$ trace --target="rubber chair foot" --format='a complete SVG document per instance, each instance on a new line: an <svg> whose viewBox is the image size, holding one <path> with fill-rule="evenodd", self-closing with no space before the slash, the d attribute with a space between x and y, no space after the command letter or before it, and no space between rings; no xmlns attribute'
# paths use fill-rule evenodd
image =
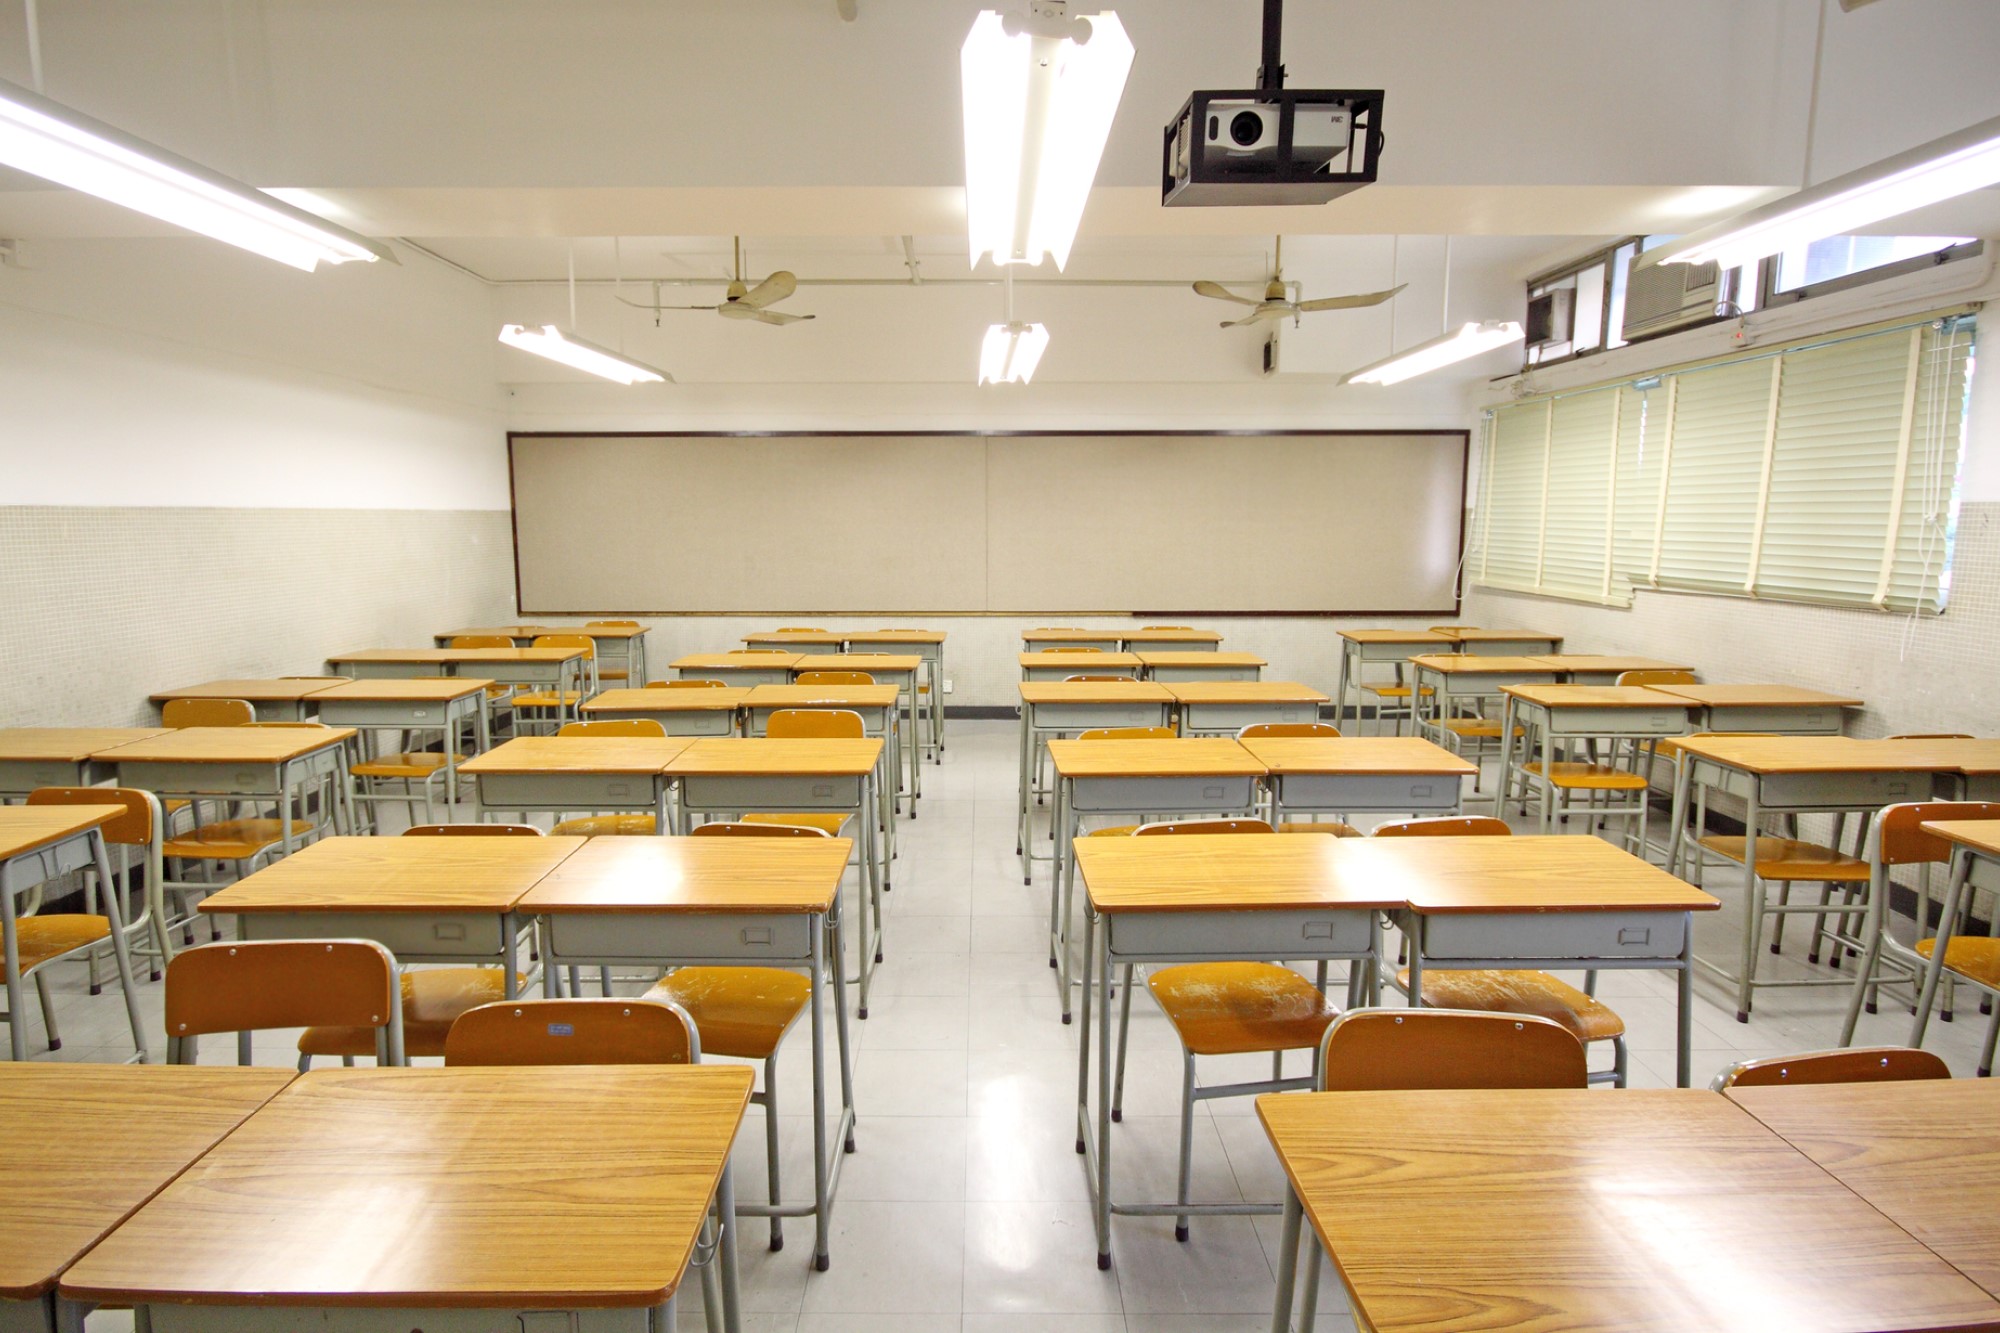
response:
<svg viewBox="0 0 2000 1333"><path fill-rule="evenodd" d="M1111 1267L1111 1257L1109 1253L1100 1251L1097 1256L1097 1266L1100 1271L1109 1271Z"/></svg>
<svg viewBox="0 0 2000 1333"><path fill-rule="evenodd" d="M1189 1237L1189 1227L1186 1225L1177 1225L1175 1228L1175 1241L1184 1243L1188 1241Z"/></svg>
<svg viewBox="0 0 2000 1333"><path fill-rule="evenodd" d="M1872 1015L1878 1013L1878 1006L1871 1002L1864 1006L1865 1012Z"/></svg>
<svg viewBox="0 0 2000 1333"><path fill-rule="evenodd" d="M830 1256L826 1254L815 1255L814 1264L815 1271L824 1272L829 1271L830 1265Z"/></svg>
<svg viewBox="0 0 2000 1333"><path fill-rule="evenodd" d="M1075 1152L1080 1155L1084 1154L1086 1150L1085 1140L1080 1137L1075 1140Z"/></svg>
<svg viewBox="0 0 2000 1333"><path fill-rule="evenodd" d="M102 988L101 984L88 985L88 994L92 996L99 996L102 992Z"/></svg>
<svg viewBox="0 0 2000 1333"><path fill-rule="evenodd" d="M1940 1017L1942 1022L1950 1022L1954 1021L1954 1014L1952 1010L1948 1009L1940 1010Z"/></svg>
<svg viewBox="0 0 2000 1333"><path fill-rule="evenodd" d="M1070 1025L1072 1022L1072 1014L1066 1013L1061 1016L1061 1020L1064 1025Z"/></svg>
<svg viewBox="0 0 2000 1333"><path fill-rule="evenodd" d="M1050 969L1056 969L1058 966L1058 960L1052 955L1047 962Z"/></svg>
<svg viewBox="0 0 2000 1333"><path fill-rule="evenodd" d="M782 1236L773 1236L769 1242L769 1251L776 1252L782 1251L784 1243Z"/></svg>
<svg viewBox="0 0 2000 1333"><path fill-rule="evenodd" d="M48 1049L53 1052L62 1049L62 1043L60 1038L49 1040Z"/></svg>
<svg viewBox="0 0 2000 1333"><path fill-rule="evenodd" d="M862 1006L857 1011L859 1019L866 1020L868 1017L868 1011L866 1007Z"/></svg>
<svg viewBox="0 0 2000 1333"><path fill-rule="evenodd" d="M877 965L884 961L884 956L882 952L878 950L874 957L874 961Z"/></svg>
<svg viewBox="0 0 2000 1333"><path fill-rule="evenodd" d="M1122 1123L1122 1107L1114 1107L1110 1113L1111 1120L1115 1123Z"/></svg>
<svg viewBox="0 0 2000 1333"><path fill-rule="evenodd" d="M850 1154L857 1151L855 1140L850 1136L844 1141L844 1152Z"/></svg>
<svg viewBox="0 0 2000 1333"><path fill-rule="evenodd" d="M1740 1023L1747 1024L1749 1020L1749 1013L1745 1010L1739 1010L1736 1014L1736 1020Z"/></svg>

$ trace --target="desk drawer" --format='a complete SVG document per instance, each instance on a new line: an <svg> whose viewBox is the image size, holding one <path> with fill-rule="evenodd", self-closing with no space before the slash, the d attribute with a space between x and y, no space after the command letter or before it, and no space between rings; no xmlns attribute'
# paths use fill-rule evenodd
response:
<svg viewBox="0 0 2000 1333"><path fill-rule="evenodd" d="M1219 681L1224 682L1253 682L1259 680L1261 668L1253 666L1177 666L1152 667L1151 677L1154 681L1162 683Z"/></svg>
<svg viewBox="0 0 2000 1333"><path fill-rule="evenodd" d="M1840 734L1844 728L1845 711L1837 707L1815 708L1783 708L1710 706L1707 710L1707 729L1717 731L1741 731L1792 734Z"/></svg>
<svg viewBox="0 0 2000 1333"><path fill-rule="evenodd" d="M239 767L224 764L155 763L126 761L117 764L118 785L139 788L164 795L207 795L275 798L280 794L276 769L272 766Z"/></svg>
<svg viewBox="0 0 2000 1333"><path fill-rule="evenodd" d="M406 702L363 700L327 701L316 705L320 721L333 726L426 729L446 727L453 712L462 720L470 721L475 715L478 695L463 701Z"/></svg>
<svg viewBox="0 0 2000 1333"><path fill-rule="evenodd" d="M0 885L0 891L20 893L69 873L94 865L90 840L86 837L69 837L58 843L12 858L4 869L5 883Z"/></svg>
<svg viewBox="0 0 2000 1333"><path fill-rule="evenodd" d="M1183 733L1212 732L1233 735L1243 726L1266 723L1301 723L1317 721L1319 705L1314 701L1278 703L1218 704L1182 704Z"/></svg>
<svg viewBox="0 0 2000 1333"><path fill-rule="evenodd" d="M1556 736L1584 738L1681 735L1687 731L1689 716L1688 708L1669 706L1660 708L1596 708L1564 707L1553 711L1553 718L1546 710L1517 708L1517 721L1534 720Z"/></svg>
<svg viewBox="0 0 2000 1333"><path fill-rule="evenodd" d="M680 964L707 962L747 964L810 961L813 918L805 915L674 913L560 913L547 917L554 955L557 961Z"/></svg>
<svg viewBox="0 0 2000 1333"><path fill-rule="evenodd" d="M860 777L775 775L765 776L737 775L688 775L680 778L683 805L686 809L716 812L760 811L850 811L857 808L863 800L863 781Z"/></svg>
<svg viewBox="0 0 2000 1333"><path fill-rule="evenodd" d="M427 1307L398 1309L348 1305L321 1307L308 1304L267 1302L254 1305L184 1305L166 1301L150 1304L150 1327L157 1333L409 1333L412 1329L428 1333L647 1333L655 1327L646 1308L590 1308L571 1310L541 1306L530 1308L479 1308Z"/></svg>
<svg viewBox="0 0 2000 1333"><path fill-rule="evenodd" d="M593 709L586 712L587 720L646 720L659 722L668 736L731 736L735 734L736 709L718 709L678 712L665 712L638 710Z"/></svg>
<svg viewBox="0 0 2000 1333"><path fill-rule="evenodd" d="M1040 731L1078 731L1097 727L1162 726L1168 724L1170 704L1163 703L1071 703L1034 705L1031 710L1031 725Z"/></svg>
<svg viewBox="0 0 2000 1333"><path fill-rule="evenodd" d="M502 919L497 913L258 912L237 915L242 938L250 940L368 939L381 944L403 962L464 958L498 960L504 949Z"/></svg>
<svg viewBox="0 0 2000 1333"><path fill-rule="evenodd" d="M1425 966L1451 967L1454 960L1518 960L1526 964L1546 960L1589 959L1678 959L1684 948L1688 914L1680 912L1582 911L1530 913L1456 914L1420 918Z"/></svg>
<svg viewBox="0 0 2000 1333"><path fill-rule="evenodd" d="M1462 779L1455 775L1367 775L1291 774L1278 777L1278 801L1284 809L1341 812L1365 811L1451 813L1460 809Z"/></svg>
<svg viewBox="0 0 2000 1333"><path fill-rule="evenodd" d="M1184 959L1300 959L1355 956L1367 952L1371 944L1371 913L1365 911L1293 910L1222 912L1138 912L1107 915L1112 954L1165 960Z"/></svg>
<svg viewBox="0 0 2000 1333"><path fill-rule="evenodd" d="M0 760L0 795L20 796L41 787L69 787L94 785L106 775L102 768L90 761L42 760Z"/></svg>
<svg viewBox="0 0 2000 1333"><path fill-rule="evenodd" d="M1080 779L1072 781L1072 808L1075 813L1178 813L1247 811L1255 805L1255 778L1248 776L1179 776Z"/></svg>
<svg viewBox="0 0 2000 1333"><path fill-rule="evenodd" d="M428 663L403 663L364 661L330 662L334 673L358 680L367 679L408 679L438 677L447 675L446 664L440 662Z"/></svg>
<svg viewBox="0 0 2000 1333"><path fill-rule="evenodd" d="M1871 773L1777 774L1765 776L1759 784L1759 802L1767 809L1831 807L1872 810L1888 804L1932 799L1933 775L1921 772Z"/></svg>
<svg viewBox="0 0 2000 1333"><path fill-rule="evenodd" d="M587 810L602 809L649 810L655 807L657 779L649 775L563 774L483 774L478 777L481 804L503 810Z"/></svg>

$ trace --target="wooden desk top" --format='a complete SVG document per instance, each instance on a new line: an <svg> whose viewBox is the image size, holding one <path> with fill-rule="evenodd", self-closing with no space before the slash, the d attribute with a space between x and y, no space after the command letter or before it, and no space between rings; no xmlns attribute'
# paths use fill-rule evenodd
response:
<svg viewBox="0 0 2000 1333"><path fill-rule="evenodd" d="M1451 637L1431 630L1403 629L1357 629L1339 631L1339 637L1357 644L1425 644L1448 645L1456 641Z"/></svg>
<svg viewBox="0 0 2000 1333"><path fill-rule="evenodd" d="M0 761L43 761L80 762L114 748L140 740L171 734L167 728L78 728L22 728L0 729Z"/></svg>
<svg viewBox="0 0 2000 1333"><path fill-rule="evenodd" d="M460 774L558 774L562 773L659 774L692 742L687 737L527 736L517 737L458 765Z"/></svg>
<svg viewBox="0 0 2000 1333"><path fill-rule="evenodd" d="M778 652L761 652L757 653L705 653L684 655L669 664L671 669L682 670L723 672L731 670L776 670L787 669L805 657L824 659L835 655L828 654L806 655Z"/></svg>
<svg viewBox="0 0 2000 1333"><path fill-rule="evenodd" d="M748 1066L652 1066L324 1069L302 1075L69 1271L63 1289L87 1300L399 1307L635 1307L661 1304L677 1287L752 1087Z"/></svg>
<svg viewBox="0 0 2000 1333"><path fill-rule="evenodd" d="M870 632L847 631L842 636L846 643L892 643L943 644L949 636L946 632L912 629L908 630L882 630Z"/></svg>
<svg viewBox="0 0 2000 1333"><path fill-rule="evenodd" d="M1120 631L1118 636L1121 641L1129 643L1181 643L1202 642L1220 643L1224 637L1218 632L1196 629L1141 629Z"/></svg>
<svg viewBox="0 0 2000 1333"><path fill-rule="evenodd" d="M1024 642L1119 642L1126 636L1121 631L1113 629L1065 628L1024 630L1021 636Z"/></svg>
<svg viewBox="0 0 2000 1333"><path fill-rule="evenodd" d="M350 727L268 727L240 726L216 728L185 728L110 748L95 756L109 762L204 763L274 764L306 755L346 741L357 733Z"/></svg>
<svg viewBox="0 0 2000 1333"><path fill-rule="evenodd" d="M1151 667L1251 667L1262 668L1268 665L1268 660L1254 653L1212 650L1202 651L1149 651L1133 653L1142 664Z"/></svg>
<svg viewBox="0 0 2000 1333"><path fill-rule="evenodd" d="M1712 685L1666 685L1652 687L1706 706L1734 706L1771 708L1794 707L1806 708L1836 706L1845 707L1862 707L1864 700L1781 684L1716 684Z"/></svg>
<svg viewBox="0 0 2000 1333"><path fill-rule="evenodd" d="M84 830L99 826L125 813L123 806L72 805L44 806L0 805L0 861L4 861L59 841Z"/></svg>
<svg viewBox="0 0 2000 1333"><path fill-rule="evenodd" d="M1991 857L2000 857L2000 820L1934 820L1921 822L1921 829L1979 854Z"/></svg>
<svg viewBox="0 0 2000 1333"><path fill-rule="evenodd" d="M480 693L492 682L468 677L414 677L408 678L359 680L319 691L313 696L314 702L333 701L411 702L448 702Z"/></svg>
<svg viewBox="0 0 2000 1333"><path fill-rule="evenodd" d="M65 1268L292 1079L288 1070L251 1068L60 1063L0 1064L0 1236L0 1299L31 1300L46 1292Z"/></svg>
<svg viewBox="0 0 2000 1333"><path fill-rule="evenodd" d="M1336 839L1340 878L1357 882L1357 890L1405 900L1419 914L1571 912L1622 910L1701 911L1719 909L1718 899L1597 837L1574 835L1527 835L1506 837Z"/></svg>
<svg viewBox="0 0 2000 1333"><path fill-rule="evenodd" d="M626 639L641 637L649 631L643 627L622 626L546 625L514 625L510 626L465 628L443 631L441 637L502 636L511 638L534 637L551 634L585 634L593 638Z"/></svg>
<svg viewBox="0 0 2000 1333"><path fill-rule="evenodd" d="M1051 740L1047 745L1058 775L1073 778L1181 776L1261 776L1267 769L1236 740L1223 738L1185 738L1175 739Z"/></svg>
<svg viewBox="0 0 2000 1333"><path fill-rule="evenodd" d="M1328 702L1331 696L1313 687L1296 681L1197 681L1193 682L1167 682L1166 687L1178 702L1185 704L1316 703Z"/></svg>
<svg viewBox="0 0 2000 1333"><path fill-rule="evenodd" d="M843 633L831 631L770 631L743 635L741 641L747 645L822 644L844 644L846 637Z"/></svg>
<svg viewBox="0 0 2000 1333"><path fill-rule="evenodd" d="M818 706L870 708L886 708L895 704L899 691L895 684L856 685L776 685L766 684L749 688L746 706L753 708L777 708Z"/></svg>
<svg viewBox="0 0 2000 1333"><path fill-rule="evenodd" d="M585 650L579 647L523 648L396 648L357 650L329 656L326 660L332 663L363 662L420 665L444 665L462 663L562 662L579 658Z"/></svg>
<svg viewBox="0 0 2000 1333"><path fill-rule="evenodd" d="M1240 743L1274 775L1295 774L1416 775L1471 776L1477 772L1476 765L1425 739L1393 737L1263 737L1244 739Z"/></svg>
<svg viewBox="0 0 2000 1333"><path fill-rule="evenodd" d="M885 741L879 738L847 739L762 738L696 738L667 768L672 775L741 776L858 776L871 772L878 762Z"/></svg>
<svg viewBox="0 0 2000 1333"><path fill-rule="evenodd" d="M584 702L580 709L585 715L604 712L641 712L729 711L746 704L751 690L746 687L720 687L697 689L623 688L603 691Z"/></svg>
<svg viewBox="0 0 2000 1333"><path fill-rule="evenodd" d="M838 670L853 671L902 673L918 671L924 660L922 654L835 653L831 654L804 654L795 659L790 669L794 671Z"/></svg>
<svg viewBox="0 0 2000 1333"><path fill-rule="evenodd" d="M1100 682L1022 681L1018 687L1024 703L1031 705L1077 703L1171 704L1174 698L1166 685L1134 680Z"/></svg>
<svg viewBox="0 0 2000 1333"><path fill-rule="evenodd" d="M2000 1294L2000 1228L1993 1227L1988 1204L2000 1191L2000 1090L1988 1079L1954 1079L1885 1084L1820 1085L1732 1089L1725 1095L1989 1293Z"/></svg>
<svg viewBox="0 0 2000 1333"><path fill-rule="evenodd" d="M596 837L530 890L518 906L530 914L666 912L826 913L833 904L853 843L842 838Z"/></svg>
<svg viewBox="0 0 2000 1333"><path fill-rule="evenodd" d="M1724 1097L1702 1090L1576 1090L1292 1093L1257 1097L1257 1113L1360 1315L1359 1323L1383 1332L1465 1333L1499 1328L1634 1333L1640 1330L1810 1330L1846 1333L2000 1327L2000 1305Z"/></svg>
<svg viewBox="0 0 2000 1333"><path fill-rule="evenodd" d="M1692 664L1631 655L1559 654L1539 655L1536 660L1565 671L1580 672L1615 673L1654 670L1691 671L1695 669Z"/></svg>
<svg viewBox="0 0 2000 1333"><path fill-rule="evenodd" d="M1689 709L1690 701L1678 695L1647 687L1535 684L1503 686L1502 693L1547 708L1678 708Z"/></svg>
<svg viewBox="0 0 2000 1333"><path fill-rule="evenodd" d="M1951 769L1967 775L1990 776L2000 773L2000 738L1973 738L1969 739L1945 739L1893 742L1899 746L1920 747L1922 751L1948 764Z"/></svg>
<svg viewBox="0 0 2000 1333"><path fill-rule="evenodd" d="M252 702L293 702L327 691L333 684L325 680L277 679L225 679L174 689L159 691L149 696L151 702L158 703L183 699L240 699Z"/></svg>
<svg viewBox="0 0 2000 1333"><path fill-rule="evenodd" d="M1414 665L1448 675L1507 674L1555 674L1561 669L1547 665L1544 659L1526 656L1460 654L1421 654L1409 659Z"/></svg>
<svg viewBox="0 0 2000 1333"><path fill-rule="evenodd" d="M1271 834L1192 834L1149 837L1080 837L1073 840L1076 863L1093 905L1100 912L1307 910L1387 910L1403 907L1403 899L1337 872L1338 844L1359 840L1319 836Z"/></svg>
<svg viewBox="0 0 2000 1333"><path fill-rule="evenodd" d="M1135 669L1143 665L1139 654L1116 652L1094 652L1053 649L1020 652L1017 659L1021 668L1061 668L1087 674L1091 668L1106 669L1110 668ZM1204 653L1196 655L1207 657L1213 655Z"/></svg>
<svg viewBox="0 0 2000 1333"><path fill-rule="evenodd" d="M200 900L201 911L222 914L269 912L342 911L430 913L448 911L505 913L520 897L586 843L586 839L570 837L423 837L333 836L307 846Z"/></svg>
<svg viewBox="0 0 2000 1333"><path fill-rule="evenodd" d="M1932 742L1867 741L1839 735L1705 735L1680 738L1677 743L1683 751L1748 773L1880 772L1949 770L1950 763L1926 749Z"/></svg>
<svg viewBox="0 0 2000 1333"><path fill-rule="evenodd" d="M1448 639L1462 643L1485 642L1499 642L1516 640L1535 641L1547 641L1558 645L1563 642L1563 636L1536 630L1520 629L1502 629L1479 627L1460 627L1439 632Z"/></svg>

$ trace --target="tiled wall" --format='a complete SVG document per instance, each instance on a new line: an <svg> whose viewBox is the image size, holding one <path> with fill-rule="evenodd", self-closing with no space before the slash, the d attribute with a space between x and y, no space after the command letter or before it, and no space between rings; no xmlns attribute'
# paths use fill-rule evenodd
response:
<svg viewBox="0 0 2000 1333"><path fill-rule="evenodd" d="M321 673L326 653L371 646L429 646L433 632L460 624L513 618L509 516L502 511L165 508L0 505L0 725L149 725L158 716L146 699L152 691L211 679Z"/></svg>

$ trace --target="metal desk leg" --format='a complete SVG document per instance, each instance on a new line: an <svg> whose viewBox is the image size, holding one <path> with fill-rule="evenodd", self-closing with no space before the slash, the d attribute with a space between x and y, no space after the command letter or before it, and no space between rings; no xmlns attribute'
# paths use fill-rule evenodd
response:
<svg viewBox="0 0 2000 1333"><path fill-rule="evenodd" d="M1097 933L1098 1033L1097 1182L1096 1216L1098 1244L1097 1267L1103 1272L1111 1267L1109 1236L1111 1199L1110 1195L1111 1007L1111 965L1109 959L1109 921ZM1079 1034L1080 1044L1087 1044L1089 1037L1087 1029Z"/></svg>
<svg viewBox="0 0 2000 1333"><path fill-rule="evenodd" d="M11 885L0 881L0 933L0 944L4 944L5 986L8 1001L9 1031L12 1059L18 1063L27 1059L25 991L20 973L15 897Z"/></svg>
<svg viewBox="0 0 2000 1333"><path fill-rule="evenodd" d="M1341 640L1341 647L1337 667L1337 686L1334 697L1335 716L1334 725L1338 728L1345 728L1349 674L1349 661L1351 646L1346 640Z"/></svg>
<svg viewBox="0 0 2000 1333"><path fill-rule="evenodd" d="M828 1174L824 1065L824 1029L822 995L825 960L823 954L824 930L811 931L811 982L809 988L809 1017L812 1054L814 1174L815 1194L815 1269L824 1272L830 1265L830 1196ZM777 1248L780 1243L775 1231L777 1224L774 1219L772 1247Z"/></svg>
<svg viewBox="0 0 2000 1333"><path fill-rule="evenodd" d="M724 1329L731 1333L740 1333L741 1325L737 1237L739 1223L736 1214L732 1169L726 1157L716 1193L716 1209L720 1224L719 1263L721 1267L721 1280Z"/></svg>
<svg viewBox="0 0 2000 1333"><path fill-rule="evenodd" d="M1068 1024L1072 1022L1070 951L1067 931L1073 919L1073 856L1066 856L1071 806L1075 797L1070 779L1058 778L1052 812L1056 832L1055 861L1052 867L1051 894L1052 908L1052 948L1055 952L1062 1023Z"/></svg>
<svg viewBox="0 0 2000 1333"><path fill-rule="evenodd" d="M1921 1047L1943 970L1946 956L1965 891L1971 864L1971 856L1964 848L1956 848L1954 852L1952 867L1941 907L1941 912L1931 955L1926 964L1908 1045L1912 1047Z"/></svg>
<svg viewBox="0 0 2000 1333"><path fill-rule="evenodd" d="M852 1075L850 1033L845 999L844 918L837 895L824 926L827 935L826 946L833 990L836 1034L844 1125L843 1150L850 1153L856 1150L854 1131L856 1122Z"/></svg>
<svg viewBox="0 0 2000 1333"><path fill-rule="evenodd" d="M1677 981L1677 1087L1686 1088L1690 1086L1693 988L1693 971L1694 967L1692 913L1687 913L1684 919L1684 941Z"/></svg>
<svg viewBox="0 0 2000 1333"><path fill-rule="evenodd" d="M1032 862L1029 856L1029 826L1028 793L1030 782L1031 720L1030 715L1032 706L1024 702L1021 708L1021 722L1019 736L1017 849L1017 856L1023 858L1023 882L1025 886L1032 883Z"/></svg>
<svg viewBox="0 0 2000 1333"><path fill-rule="evenodd" d="M1270 1333L1291 1333L1291 1313L1295 1286L1299 1242L1303 1213L1301 1202L1288 1181L1283 1208L1283 1220L1276 1278L1276 1296Z"/></svg>
<svg viewBox="0 0 2000 1333"><path fill-rule="evenodd" d="M519 921L512 912L504 913L501 918L503 961L503 998L507 1000L519 999L518 947Z"/></svg>
<svg viewBox="0 0 2000 1333"><path fill-rule="evenodd" d="M1760 816L1758 780L1751 774L1745 797L1746 807L1744 841L1744 901L1746 913L1743 934L1739 976L1737 1022L1747 1024L1752 1006L1760 939L1764 913L1762 884L1756 873L1756 848Z"/></svg>
<svg viewBox="0 0 2000 1333"><path fill-rule="evenodd" d="M122 894L112 878L107 847L100 828L91 830L89 837L107 919L110 928L113 953L139 1063L147 1063L149 1059L144 1026L139 1012L123 917ZM24 1014L19 1009L10 1007L10 1028L18 1030L23 1026ZM10 957L10 978L18 960Z"/></svg>

